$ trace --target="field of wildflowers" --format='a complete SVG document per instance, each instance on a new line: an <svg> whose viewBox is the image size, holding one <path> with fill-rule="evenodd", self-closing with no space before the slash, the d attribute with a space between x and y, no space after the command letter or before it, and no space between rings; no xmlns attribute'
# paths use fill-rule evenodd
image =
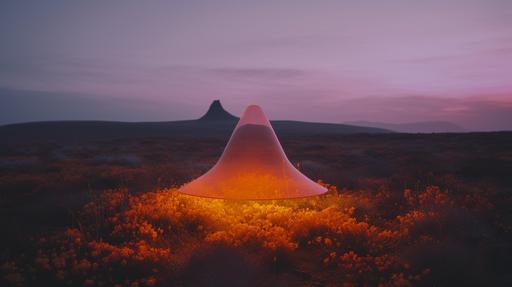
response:
<svg viewBox="0 0 512 287"><path fill-rule="evenodd" d="M406 189L400 195L400 199L385 191L373 196L361 191L338 190L333 186L329 186L329 193L319 197L280 201L231 201L193 197L180 194L174 187L131 196L126 189L107 190L85 205L76 216L75 226L34 240L35 254L14 259L3 264L4 279L12 285L35 285L42 282L56 286L76 285L95 286L186 286L209 285L213 282L222 285L274 286L280 284L348 286L406 286L435 284L431 276L436 267L407 256L407 250L433 248L444 243L443 229L448 233L451 224L459 224L448 218L455 203L449 193L431 185L419 193ZM378 215L382 207L391 204L398 214L390 219ZM493 208L489 203L481 202L478 206L480 212ZM467 198L469 206L473 199Z"/></svg>
<svg viewBox="0 0 512 287"><path fill-rule="evenodd" d="M188 142L160 139L125 142L112 142L70 147L49 146L15 147L2 151L0 212L4 232L0 257L0 286L511 286L512 223L509 166L512 161L509 144L497 145L498 140L485 137L452 140L448 137L424 136L382 135L308 140L291 138L282 140L293 162L312 178L323 178L339 187L321 182L330 192L318 197L277 201L234 201L193 197L179 193L176 186L200 174L214 163L222 149L223 140L200 141L193 146Z"/></svg>

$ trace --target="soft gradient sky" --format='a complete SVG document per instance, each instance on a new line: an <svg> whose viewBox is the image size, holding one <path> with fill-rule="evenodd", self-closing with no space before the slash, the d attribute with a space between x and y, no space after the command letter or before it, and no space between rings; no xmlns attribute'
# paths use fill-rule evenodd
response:
<svg viewBox="0 0 512 287"><path fill-rule="evenodd" d="M314 1L304 0L282 1L233 1L229 0L207 1L17 1L3 0L0 5L0 124L39 120L82 119L125 120L129 121L190 119L199 117L213 99L221 99L225 108L238 115L246 104L256 103L262 106L271 119L291 119L328 122L363 121L408 122L432 120L448 120L471 130L491 130L512 129L512 0L348 1Z"/></svg>

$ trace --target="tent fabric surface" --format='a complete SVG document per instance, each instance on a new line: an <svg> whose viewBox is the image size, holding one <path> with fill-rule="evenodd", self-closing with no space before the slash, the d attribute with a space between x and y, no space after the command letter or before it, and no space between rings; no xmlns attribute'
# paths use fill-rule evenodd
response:
<svg viewBox="0 0 512 287"><path fill-rule="evenodd" d="M296 198L319 195L325 193L327 189L309 179L294 167L288 159L269 121L259 106L250 104L245 110L233 132L230 139L218 161L208 172L180 188L181 192L191 195L204 197L230 199L244 199L255 200Z"/></svg>

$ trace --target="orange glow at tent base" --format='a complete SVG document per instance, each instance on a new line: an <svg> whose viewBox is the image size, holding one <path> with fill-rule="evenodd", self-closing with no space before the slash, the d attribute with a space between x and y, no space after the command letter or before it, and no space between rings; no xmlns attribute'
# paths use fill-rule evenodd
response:
<svg viewBox="0 0 512 287"><path fill-rule="evenodd" d="M181 187L180 192L191 195L203 197L230 199L265 200L298 198L319 195L325 193L327 189L309 179L294 167L287 158L270 123L259 106L251 105L246 108L220 158L216 164L205 174Z"/></svg>

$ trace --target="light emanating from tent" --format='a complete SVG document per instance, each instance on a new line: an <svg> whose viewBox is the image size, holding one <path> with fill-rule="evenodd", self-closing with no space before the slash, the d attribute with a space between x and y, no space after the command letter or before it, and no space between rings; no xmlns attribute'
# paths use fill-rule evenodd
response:
<svg viewBox="0 0 512 287"><path fill-rule="evenodd" d="M214 167L205 174L182 187L180 191L186 194L205 197L232 199L278 199L297 198L317 195L325 193L327 189L314 182L298 171L288 160L270 123L260 107L256 105L251 105L246 108L231 137L221 157Z"/></svg>

